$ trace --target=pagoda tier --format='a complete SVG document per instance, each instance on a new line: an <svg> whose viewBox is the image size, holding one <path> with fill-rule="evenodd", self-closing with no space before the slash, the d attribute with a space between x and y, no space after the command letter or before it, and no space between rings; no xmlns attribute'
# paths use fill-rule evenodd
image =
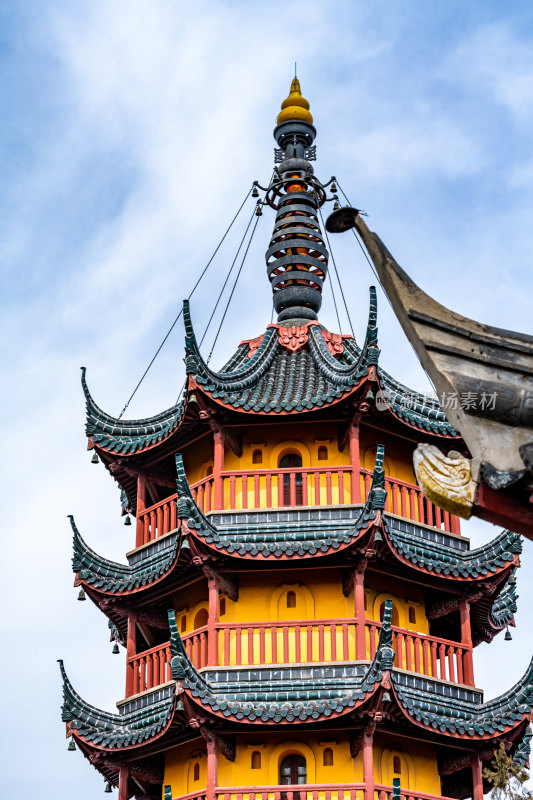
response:
<svg viewBox="0 0 533 800"><path fill-rule="evenodd" d="M286 328L271 324L260 337L244 341L222 370L213 373L201 357L191 322L188 301L184 303L188 387L185 400L154 417L136 420L119 420L103 412L95 403L87 386L85 368L82 368L82 384L86 400L87 420L86 429L90 448L95 450L124 490L124 511L137 512L136 481L140 473L164 488L173 484L172 453L211 431L215 422L227 432L227 443L238 453L240 448L238 431L232 438L231 429L251 423L250 415L282 417L305 413L312 420L345 417L347 421L356 411L369 416L385 430L409 429L417 442L430 436L461 446L461 442L436 400L411 390L399 383L378 366L378 357L375 291L372 286L369 319L364 347L359 348L352 337L331 333L314 321L304 326Z"/></svg>
<svg viewBox="0 0 533 800"><path fill-rule="evenodd" d="M439 772L448 780L448 791L460 790L462 784L447 777L464 770L476 758L489 761L501 741L522 763L528 756L529 731L527 724L533 708L533 661L522 679L512 689L492 701L484 702L481 691L414 676L394 667L392 603L387 600L379 641L372 662L328 667L326 682L324 665L297 667L204 671L200 674L190 661L179 634L174 611L169 612L172 680L153 694L148 704L146 696L122 704L119 714L108 714L89 705L74 691L61 665L64 689L63 717L68 731L91 762L112 782L117 783L121 768L147 763L159 752L200 734L230 761L235 760L236 743L241 743L248 727L260 724L276 731L297 722L301 733L320 725L323 739L347 732L353 759L363 754L364 783L356 787L368 790L373 757L373 742L382 731L388 735L417 736L416 730L424 729L424 738L440 748ZM423 793L411 792L411 796L425 797ZM156 773L154 783L160 783L160 773ZM240 793L239 786L232 786L232 792Z"/></svg>
<svg viewBox="0 0 533 800"><path fill-rule="evenodd" d="M366 571L369 583L386 568L389 574L426 587L426 609L434 635L425 635L394 626L398 666L420 673L472 684L471 648L481 641L490 641L496 633L514 622L513 613L516 609L515 572L521 547L520 537L507 531L480 549L468 551L466 539L439 534L426 527L409 525L383 513L385 496L384 449L379 448L368 502L351 518L339 514L299 511L280 512L281 519L233 521L233 515L213 515L219 522L214 524L199 511L187 482L181 458L177 457L177 487L176 530L131 554L132 564L125 565L104 560L85 544L71 518L74 534L73 567L77 581L111 620L115 639L126 646L128 616L135 614L136 622L153 633L129 651L127 695L153 688L169 677L170 651L165 611L176 592L187 593L186 587L201 579L214 578L221 593L237 601L239 572L249 569L249 561L275 563L288 570L296 557L299 569L314 569L318 566L339 566L345 595L354 592L354 575ZM278 649L270 654L273 662L322 660L328 646L332 660L364 659L373 652L381 624L366 613L360 618L329 620L307 619L282 625L277 620L236 625L225 623L192 629L186 637L188 651L196 666L263 663L267 646L272 649L278 630L285 633ZM453 641L460 635L456 619L469 606L471 629L465 642ZM309 651L310 634L318 639Z"/></svg>

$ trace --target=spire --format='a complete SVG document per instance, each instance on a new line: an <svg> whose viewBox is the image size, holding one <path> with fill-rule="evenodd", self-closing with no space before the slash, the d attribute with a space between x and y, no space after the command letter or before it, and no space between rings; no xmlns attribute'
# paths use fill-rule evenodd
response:
<svg viewBox="0 0 533 800"><path fill-rule="evenodd" d="M315 148L313 144L316 134L308 102L302 95L299 79L295 77L292 81L289 96L282 102L274 134L278 147L275 151L277 167L266 198L269 205L277 211L273 234L266 254L267 272L272 285L275 309L278 313L278 323L285 325L301 325L317 319L322 300L321 295L323 284L327 273L328 253L323 240L318 217L318 209L326 199L323 186L314 176L310 161L315 159Z"/></svg>

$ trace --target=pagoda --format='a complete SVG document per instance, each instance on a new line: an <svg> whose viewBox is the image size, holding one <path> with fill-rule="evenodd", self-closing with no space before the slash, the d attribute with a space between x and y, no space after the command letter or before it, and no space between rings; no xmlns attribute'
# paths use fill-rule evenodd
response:
<svg viewBox="0 0 533 800"><path fill-rule="evenodd" d="M82 373L87 412L88 447L120 486L123 515L135 533L123 564L93 552L72 520L75 584L106 615L115 649L125 648L125 692L114 712L101 710L78 695L60 661L64 696L62 713L71 750L79 750L102 775L107 793L117 787L119 800L155 798L166 800L365 800L461 798L480 800L488 789L482 769L502 743L517 764L528 762L533 693L533 663L519 683L488 702L474 680L473 648L513 625L521 538L506 529L483 547L471 550L456 516L433 505L417 487L411 459L419 443L428 441L444 453L468 451L436 401L412 392L380 368L375 290L371 288L366 337L360 346L352 336L328 331L318 320L329 257L320 222L320 209L336 190L334 178L325 185L314 175L316 129L296 78L277 118L274 176L257 208L276 212L266 262L277 320L242 341L224 367L213 372L200 353L188 302L184 304L186 385L182 401L151 418L127 421L112 417L95 404Z"/></svg>

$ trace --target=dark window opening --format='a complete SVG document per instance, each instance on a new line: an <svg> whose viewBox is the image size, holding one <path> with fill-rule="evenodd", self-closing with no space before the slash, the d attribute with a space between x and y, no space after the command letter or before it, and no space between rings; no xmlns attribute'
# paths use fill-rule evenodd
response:
<svg viewBox="0 0 533 800"><path fill-rule="evenodd" d="M226 600L223 596L220 600L219 609L219 614L220 616L224 616L226 612Z"/></svg>
<svg viewBox="0 0 533 800"><path fill-rule="evenodd" d="M263 455L261 450L257 449L253 451L252 459L252 463L255 464L262 464L263 460Z"/></svg>
<svg viewBox="0 0 533 800"><path fill-rule="evenodd" d="M410 623L416 624L416 610L413 606L409 606L409 613L408 617Z"/></svg>
<svg viewBox="0 0 533 800"><path fill-rule="evenodd" d="M283 475L283 481L282 500L281 505L286 506L303 505L302 473L293 474L287 473ZM300 455L296 453L291 453L282 457L279 462L279 469L298 469L302 467L302 459Z"/></svg>
<svg viewBox="0 0 533 800"><path fill-rule="evenodd" d="M199 762L194 763L193 774L193 780L197 782L200 778L200 766Z"/></svg>
<svg viewBox="0 0 533 800"><path fill-rule="evenodd" d="M202 628L207 625L208 619L208 613L207 609L200 609L195 616L194 621L194 629Z"/></svg>
<svg viewBox="0 0 533 800"><path fill-rule="evenodd" d="M401 760L401 758L397 755L395 755L393 759L393 770L394 774L400 775L402 771Z"/></svg>
<svg viewBox="0 0 533 800"><path fill-rule="evenodd" d="M286 607L289 608L296 608L296 593L293 591L288 591L287 594Z"/></svg>
<svg viewBox="0 0 533 800"><path fill-rule="evenodd" d="M323 766L332 766L333 764L333 750L330 748L326 748L323 753Z"/></svg>
<svg viewBox="0 0 533 800"><path fill-rule="evenodd" d="M327 447L321 445L318 449L318 460L324 461L323 460L328 460L328 452Z"/></svg>
<svg viewBox="0 0 533 800"><path fill-rule="evenodd" d="M302 755L292 754L283 759L280 766L280 785L303 785L307 783L307 775L306 760Z"/></svg>
<svg viewBox="0 0 533 800"><path fill-rule="evenodd" d="M186 615L184 615L181 617L180 626L180 631L185 633L187 625L186 620Z"/></svg>
<svg viewBox="0 0 533 800"><path fill-rule="evenodd" d="M261 767L261 753L258 751L253 751L251 758L251 768L254 769L260 769Z"/></svg>

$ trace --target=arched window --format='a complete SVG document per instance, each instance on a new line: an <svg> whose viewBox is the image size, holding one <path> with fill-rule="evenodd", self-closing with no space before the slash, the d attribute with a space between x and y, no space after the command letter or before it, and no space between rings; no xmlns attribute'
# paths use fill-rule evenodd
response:
<svg viewBox="0 0 533 800"><path fill-rule="evenodd" d="M196 761L193 768L193 780L195 781L199 781L200 777L200 765L198 761Z"/></svg>
<svg viewBox="0 0 533 800"><path fill-rule="evenodd" d="M401 775L402 771L402 768L401 759L399 755L395 755L393 758L393 773L396 775Z"/></svg>
<svg viewBox="0 0 533 800"><path fill-rule="evenodd" d="M286 600L287 608L296 608L296 593L293 591L288 591L287 593Z"/></svg>
<svg viewBox="0 0 533 800"><path fill-rule="evenodd" d="M204 608L199 610L195 616L194 621L194 628L195 630L202 627L206 626L208 621L208 610Z"/></svg>
<svg viewBox="0 0 533 800"><path fill-rule="evenodd" d="M219 609L219 614L220 616L224 616L226 612L226 600L224 597L220 598Z"/></svg>
<svg viewBox="0 0 533 800"><path fill-rule="evenodd" d="M181 617L180 624L180 632L186 632L187 623L186 619L186 615L182 615Z"/></svg>
<svg viewBox="0 0 533 800"><path fill-rule="evenodd" d="M323 752L323 766L333 766L333 750L330 748L326 748Z"/></svg>
<svg viewBox="0 0 533 800"><path fill-rule="evenodd" d="M399 627L399 618L398 611L395 605L393 603L392 610L392 625L398 627ZM380 606L380 621L383 621L384 614L385 608L385 601L383 601Z"/></svg>
<svg viewBox="0 0 533 800"><path fill-rule="evenodd" d="M318 449L318 460L323 461L328 459L328 451L326 446L320 446Z"/></svg>
<svg viewBox="0 0 533 800"><path fill-rule="evenodd" d="M252 752L251 759L251 769L261 769L261 755L260 751L256 751L258 750Z"/></svg>
<svg viewBox="0 0 533 800"><path fill-rule="evenodd" d="M213 474L213 465L207 465L205 468L204 473L204 478Z"/></svg>
<svg viewBox="0 0 533 800"><path fill-rule="evenodd" d="M416 610L414 606L409 606L408 616L409 620L410 623L415 624L416 624Z"/></svg>
<svg viewBox="0 0 533 800"><path fill-rule="evenodd" d="M302 785L307 783L307 767L305 758L298 754L290 754L284 758L280 765L280 785Z"/></svg>
<svg viewBox="0 0 533 800"><path fill-rule="evenodd" d="M263 460L263 455L261 450L256 448L253 452L252 457L252 463L255 464L262 464Z"/></svg>
<svg viewBox="0 0 533 800"><path fill-rule="evenodd" d="M302 480L302 474L298 472L295 474L287 473L283 474L283 481L282 500L281 505L288 506L302 505L303 501ZM280 460L278 465L280 469L297 469L302 467L302 459L300 454L296 453L290 453L283 456Z"/></svg>

